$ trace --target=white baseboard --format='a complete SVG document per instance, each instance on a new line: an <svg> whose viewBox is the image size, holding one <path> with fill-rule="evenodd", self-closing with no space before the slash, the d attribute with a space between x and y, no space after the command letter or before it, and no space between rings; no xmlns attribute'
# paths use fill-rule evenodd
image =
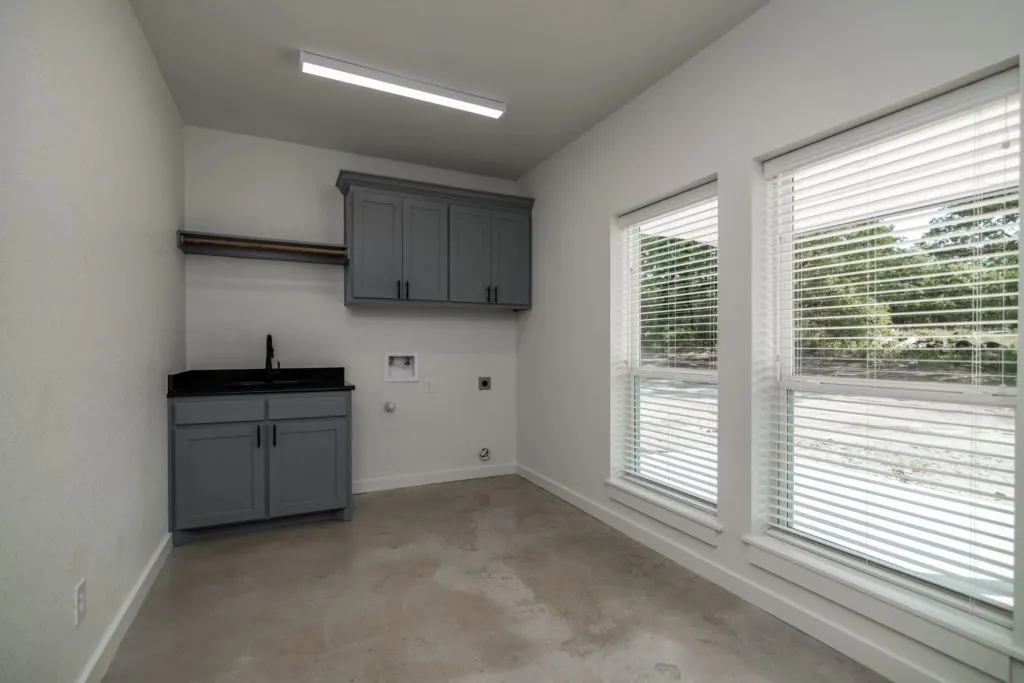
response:
<svg viewBox="0 0 1024 683"><path fill-rule="evenodd" d="M624 534L802 631L809 634L838 651L864 664L890 680L909 683L951 683L946 680L920 668L900 655L863 639L856 634L773 591L693 552L656 532L638 525L615 510L583 496L535 471L521 465L516 468L519 475Z"/></svg>
<svg viewBox="0 0 1024 683"><path fill-rule="evenodd" d="M353 482L353 492L357 494L383 490L396 489L431 484L503 475L516 474L516 464L509 463L429 472L406 475L365 479Z"/></svg>
<svg viewBox="0 0 1024 683"><path fill-rule="evenodd" d="M139 610L156 578L170 553L172 546L170 533L163 537L126 598L111 624L110 624L79 677L75 683L99 683L105 674L124 636Z"/></svg>

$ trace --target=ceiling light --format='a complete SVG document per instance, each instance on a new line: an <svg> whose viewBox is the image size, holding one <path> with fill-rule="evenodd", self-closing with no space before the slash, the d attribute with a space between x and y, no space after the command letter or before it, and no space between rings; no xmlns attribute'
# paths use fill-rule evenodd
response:
<svg viewBox="0 0 1024 683"><path fill-rule="evenodd" d="M302 51L300 54L303 72L347 83L461 110L497 119L505 113L504 103L395 75L358 65Z"/></svg>

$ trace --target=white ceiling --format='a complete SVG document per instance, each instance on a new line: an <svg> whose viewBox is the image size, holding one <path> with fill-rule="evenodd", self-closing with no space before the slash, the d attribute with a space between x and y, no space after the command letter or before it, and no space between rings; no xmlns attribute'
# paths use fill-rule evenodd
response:
<svg viewBox="0 0 1024 683"><path fill-rule="evenodd" d="M766 0L135 0L134 9L187 124L499 177L516 179L749 16ZM507 102L507 114L496 120L301 74L297 51L306 50Z"/></svg>

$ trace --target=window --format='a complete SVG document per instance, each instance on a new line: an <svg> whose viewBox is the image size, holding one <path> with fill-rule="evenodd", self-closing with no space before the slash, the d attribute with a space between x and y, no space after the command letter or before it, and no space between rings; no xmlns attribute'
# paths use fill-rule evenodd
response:
<svg viewBox="0 0 1024 683"><path fill-rule="evenodd" d="M819 553L996 620L1004 620L1013 605L1015 403L1017 398L1020 106L1014 70L766 163L768 217L772 233L775 415L768 461L769 533Z"/></svg>
<svg viewBox="0 0 1024 683"><path fill-rule="evenodd" d="M624 313L627 369L624 438L620 453L615 453L615 475L685 503L711 509L717 505L717 275L718 243L716 188L714 182L623 217L626 270Z"/></svg>

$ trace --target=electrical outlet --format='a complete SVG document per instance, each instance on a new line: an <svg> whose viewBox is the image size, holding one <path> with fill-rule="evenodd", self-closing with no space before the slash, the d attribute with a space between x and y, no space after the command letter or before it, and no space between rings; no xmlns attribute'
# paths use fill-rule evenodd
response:
<svg viewBox="0 0 1024 683"><path fill-rule="evenodd" d="M75 588L74 601L74 626L80 625L85 618L86 614L86 581L83 577L77 584Z"/></svg>

